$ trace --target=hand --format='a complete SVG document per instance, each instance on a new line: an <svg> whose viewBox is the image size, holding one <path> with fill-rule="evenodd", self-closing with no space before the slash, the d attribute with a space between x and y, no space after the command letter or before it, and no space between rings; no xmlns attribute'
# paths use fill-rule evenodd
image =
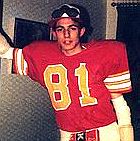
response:
<svg viewBox="0 0 140 141"><path fill-rule="evenodd" d="M10 47L9 43L7 41L4 36L0 33L0 57L8 51Z"/></svg>
<svg viewBox="0 0 140 141"><path fill-rule="evenodd" d="M134 141L134 135L133 126L131 125L126 125L122 126L119 126L119 129L121 141Z"/></svg>

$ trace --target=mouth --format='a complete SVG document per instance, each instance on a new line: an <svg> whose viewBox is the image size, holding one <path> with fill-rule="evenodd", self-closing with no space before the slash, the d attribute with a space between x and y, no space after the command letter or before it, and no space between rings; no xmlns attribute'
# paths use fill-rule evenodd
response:
<svg viewBox="0 0 140 141"><path fill-rule="evenodd" d="M63 43L67 45L69 45L73 42L69 40L65 40Z"/></svg>

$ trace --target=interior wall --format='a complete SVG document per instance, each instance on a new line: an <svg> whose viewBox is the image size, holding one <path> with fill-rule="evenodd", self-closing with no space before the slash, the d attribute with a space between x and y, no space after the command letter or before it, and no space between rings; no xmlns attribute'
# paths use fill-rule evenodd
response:
<svg viewBox="0 0 140 141"><path fill-rule="evenodd" d="M9 75L0 75L0 140L3 141L46 141L44 140L51 141L60 141L60 136L59 129L57 126L54 114L54 112L48 93L46 89L36 82L32 81L29 77L19 75L11 74Z"/></svg>
<svg viewBox="0 0 140 141"><path fill-rule="evenodd" d="M113 0L107 0L107 9L106 24L106 37L104 38L109 39L116 39L116 35L117 23L117 12L116 8L111 6Z"/></svg>

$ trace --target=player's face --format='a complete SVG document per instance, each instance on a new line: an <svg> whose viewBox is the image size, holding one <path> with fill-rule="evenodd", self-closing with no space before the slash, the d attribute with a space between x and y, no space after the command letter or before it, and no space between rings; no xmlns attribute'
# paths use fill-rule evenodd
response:
<svg viewBox="0 0 140 141"><path fill-rule="evenodd" d="M63 53L64 51L64 54L69 56L80 52L82 50L81 48L80 41L80 37L84 34L85 30L85 28L79 28L79 27L78 23L74 22L71 18L63 18L59 20L56 25L56 28L53 34L57 39L57 40L61 47L62 51Z"/></svg>

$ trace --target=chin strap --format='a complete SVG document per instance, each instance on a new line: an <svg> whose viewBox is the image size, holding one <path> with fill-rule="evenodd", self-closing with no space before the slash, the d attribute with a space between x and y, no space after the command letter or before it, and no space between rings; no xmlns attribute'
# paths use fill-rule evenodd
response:
<svg viewBox="0 0 140 141"><path fill-rule="evenodd" d="M124 96L120 96L114 99L112 99L112 102L115 109L118 122L119 128L120 133L121 141L134 141L134 138L133 127L131 123L131 115L129 105L128 107L127 103L123 97Z"/></svg>

